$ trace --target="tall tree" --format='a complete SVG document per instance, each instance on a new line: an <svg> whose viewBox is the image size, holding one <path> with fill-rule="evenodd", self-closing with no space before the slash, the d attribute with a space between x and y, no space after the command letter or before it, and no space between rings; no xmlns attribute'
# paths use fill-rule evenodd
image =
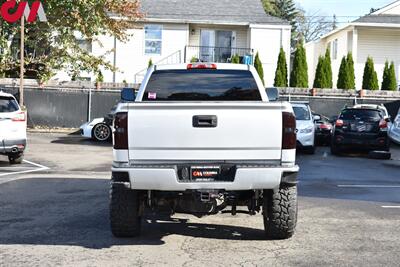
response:
<svg viewBox="0 0 400 267"><path fill-rule="evenodd" d="M262 63L259 56L259 55L258 51L255 57L254 66L256 69L263 83L264 84L265 84L264 79L264 73Z"/></svg>
<svg viewBox="0 0 400 267"><path fill-rule="evenodd" d="M86 42L102 44L99 36L104 35L114 36L121 41L126 41L129 36L126 30L132 27L132 23L144 16L140 12L139 0L83 0L69 1L47 0L42 2L49 22L26 23L26 68L28 72L31 66L36 66L37 76L44 80L49 79L53 73L59 70L65 70L75 76L84 71L96 73L102 68L113 69L112 64L105 59L106 55L94 56L82 44L77 41L77 37ZM16 56L18 49L20 27L19 23L8 24L0 20L0 48L1 52L0 65L4 72L18 69L20 63ZM0 0L1 5L8 0ZM33 0L28 1L31 5Z"/></svg>
<svg viewBox="0 0 400 267"><path fill-rule="evenodd" d="M296 19L297 23L297 30L295 34L295 39L300 38L299 34L304 38L305 42L313 41L318 39L325 34L332 30L332 21L328 20L324 15L318 12L312 13L306 13L305 11L301 10L298 15Z"/></svg>
<svg viewBox="0 0 400 267"><path fill-rule="evenodd" d="M363 89L370 90L379 90L379 86L378 81L377 74L374 68L374 62L372 58L370 57L368 57L366 62L365 65L363 79Z"/></svg>
<svg viewBox="0 0 400 267"><path fill-rule="evenodd" d="M293 63L293 67L290 78L290 86L293 87L305 88L308 87L308 68L306 56L306 52L304 46L303 41L300 41L297 45L294 57Z"/></svg>
<svg viewBox="0 0 400 267"><path fill-rule="evenodd" d="M292 27L292 45L297 35L298 22L298 18L302 13L302 11L297 8L294 0L261 0L265 10L267 14L284 19L284 20L289 21Z"/></svg>
<svg viewBox="0 0 400 267"><path fill-rule="evenodd" d="M397 81L395 71L395 67L394 62L391 62L390 66L388 61L385 62L385 67L383 77L382 88L380 89L385 90L396 91L397 89Z"/></svg>
<svg viewBox="0 0 400 267"><path fill-rule="evenodd" d="M287 87L288 85L288 70L287 66L286 55L284 50L281 46L280 52L278 58L277 67L275 75L274 87Z"/></svg>

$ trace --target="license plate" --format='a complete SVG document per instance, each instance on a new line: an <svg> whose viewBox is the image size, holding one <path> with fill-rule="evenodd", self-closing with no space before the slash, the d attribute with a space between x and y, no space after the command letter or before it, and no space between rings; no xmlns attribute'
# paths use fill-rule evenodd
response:
<svg viewBox="0 0 400 267"><path fill-rule="evenodd" d="M199 182L205 181L203 182L213 181L218 178L221 172L221 170L220 166L192 166L191 169L191 180L193 180Z"/></svg>

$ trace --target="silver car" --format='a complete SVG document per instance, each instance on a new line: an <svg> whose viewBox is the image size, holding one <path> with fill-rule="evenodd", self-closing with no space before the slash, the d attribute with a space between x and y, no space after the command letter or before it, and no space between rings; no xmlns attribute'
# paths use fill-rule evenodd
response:
<svg viewBox="0 0 400 267"><path fill-rule="evenodd" d="M392 141L398 144L400 144L400 108L399 111L396 117L389 130L389 136Z"/></svg>

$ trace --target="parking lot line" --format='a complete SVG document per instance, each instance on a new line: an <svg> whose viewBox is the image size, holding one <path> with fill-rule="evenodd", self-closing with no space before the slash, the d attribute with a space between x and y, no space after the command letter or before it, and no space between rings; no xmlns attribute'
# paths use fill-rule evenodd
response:
<svg viewBox="0 0 400 267"><path fill-rule="evenodd" d="M400 185L337 185L338 187L343 188L400 188Z"/></svg>
<svg viewBox="0 0 400 267"><path fill-rule="evenodd" d="M27 160L22 161L33 166L37 168L34 169L22 171L10 172L0 174L0 177L9 176L7 175L24 174L36 172L47 170L51 169L47 167ZM16 167L19 168L21 167Z"/></svg>
<svg viewBox="0 0 400 267"><path fill-rule="evenodd" d="M400 209L400 206L382 206L382 208L389 209Z"/></svg>

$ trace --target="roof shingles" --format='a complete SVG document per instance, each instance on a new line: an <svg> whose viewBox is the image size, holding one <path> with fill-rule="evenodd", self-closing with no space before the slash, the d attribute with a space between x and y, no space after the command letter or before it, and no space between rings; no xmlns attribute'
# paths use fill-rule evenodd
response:
<svg viewBox="0 0 400 267"><path fill-rule="evenodd" d="M176 20L188 22L202 22L225 23L268 24L287 25L288 22L276 17L270 16L265 13L260 0L200 0L196 1L190 0L141 0L142 10L145 15L145 19L149 20L153 19L170 20Z"/></svg>
<svg viewBox="0 0 400 267"><path fill-rule="evenodd" d="M395 24L400 24L400 15L367 15L356 20L353 22L362 23L376 23Z"/></svg>

